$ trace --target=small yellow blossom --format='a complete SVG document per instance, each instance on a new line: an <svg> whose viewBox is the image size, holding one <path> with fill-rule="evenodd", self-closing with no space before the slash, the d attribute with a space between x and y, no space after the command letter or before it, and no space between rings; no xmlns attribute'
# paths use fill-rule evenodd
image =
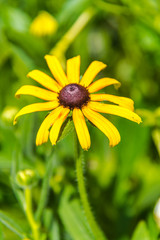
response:
<svg viewBox="0 0 160 240"><path fill-rule="evenodd" d="M52 34L56 32L58 25L58 24L55 18L47 12L43 11L41 11L39 15L35 18L31 24L30 29L30 31L33 35L41 37L42 36L52 35Z"/></svg>
<svg viewBox="0 0 160 240"><path fill-rule="evenodd" d="M85 117L105 134L108 138L111 146L117 145L120 141L120 135L116 127L108 120L99 113L103 113L116 115L138 123L141 123L141 118L134 112L133 101L128 98L116 96L108 94L94 93L110 85L121 85L118 81L112 78L102 78L93 82L96 75L102 70L106 68L106 64L99 61L93 61L84 74L80 81L80 56L74 57L68 60L67 61L67 75L63 70L60 63L56 57L48 54L45 58L53 76L56 80L38 70L31 71L27 76L30 77L46 88L46 89L28 85L22 87L16 92L16 96L20 96L21 94L34 96L47 101L42 103L35 103L22 108L15 117L14 124L15 124L18 117L28 113L42 111L48 111L52 110L43 121L38 131L36 139L36 145L40 145L43 143L48 141L48 137L50 138L52 145L56 144L63 123L71 111L73 120L79 141L83 149L85 150L89 149L91 143L90 136L87 125L86 124ZM115 104L101 103L105 101L110 102Z"/></svg>

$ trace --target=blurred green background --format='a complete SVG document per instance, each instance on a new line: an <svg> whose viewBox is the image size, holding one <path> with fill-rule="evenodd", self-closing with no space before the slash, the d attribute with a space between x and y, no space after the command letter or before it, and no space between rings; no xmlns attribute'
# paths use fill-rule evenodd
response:
<svg viewBox="0 0 160 240"><path fill-rule="evenodd" d="M29 232L29 226L21 207L18 193L22 193L21 189L17 186L15 178L17 171L28 168L34 169L39 177L39 182L33 189L33 206L35 210L39 204L42 186L47 173L50 177L49 181L50 189L48 193L45 208L41 216L42 230L45 239L56 240L89 240L93 239L89 234L87 225L80 203L78 194L73 151L74 147L72 132L53 148L49 142L39 147L35 146L36 133L46 113L37 113L24 116L19 120L17 125L13 126L12 122L14 116L19 109L28 104L40 101L32 97L22 96L19 101L13 96L20 86L30 84L35 85L36 83L26 77L27 73L35 68L51 74L44 59L45 54L53 53L57 55L64 66L66 59L81 54L81 73L82 75L92 60L100 60L109 66L99 75L116 78L123 84L117 91L111 85L102 92L133 98L136 111L142 118L144 122L140 125L121 118L108 116L119 130L122 139L118 146L110 149L107 139L99 130L88 124L91 135L91 148L85 155L85 179L92 210L99 224L109 240L153 240L158 239L159 231L153 215L153 209L160 195L160 60L160 0L112 0L108 1L96 0L91 1L87 0L43 0L0 0L0 7L0 210L20 226L25 232ZM30 25L41 10L49 12L56 20L58 28L49 36L36 36L30 32ZM17 240L22 238L2 224L0 228L0 240ZM65 45L63 36L68 33L77 19L81 19L80 24L76 25L77 33L70 34L70 41ZM84 13L88 13L88 20L85 19ZM0 214L0 219L4 224L4 219Z"/></svg>

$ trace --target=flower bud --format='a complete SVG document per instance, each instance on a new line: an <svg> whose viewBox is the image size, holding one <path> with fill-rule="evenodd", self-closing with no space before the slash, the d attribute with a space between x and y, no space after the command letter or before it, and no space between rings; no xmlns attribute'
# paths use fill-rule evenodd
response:
<svg viewBox="0 0 160 240"><path fill-rule="evenodd" d="M1 115L2 120L7 123L12 123L16 113L18 112L18 109L16 107L12 106L6 106L3 111Z"/></svg>
<svg viewBox="0 0 160 240"><path fill-rule="evenodd" d="M22 170L17 173L16 178L17 184L22 188L32 187L37 184L38 178L37 174L31 169L24 169L26 170Z"/></svg>

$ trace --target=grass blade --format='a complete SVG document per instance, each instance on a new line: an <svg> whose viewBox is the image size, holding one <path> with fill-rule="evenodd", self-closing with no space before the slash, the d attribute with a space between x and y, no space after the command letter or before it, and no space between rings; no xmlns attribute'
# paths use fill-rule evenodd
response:
<svg viewBox="0 0 160 240"><path fill-rule="evenodd" d="M20 226L16 224L14 220L10 218L4 213L1 211L0 212L0 222L3 224L13 232L23 239L24 238L26 237L25 233L23 231L20 227Z"/></svg>

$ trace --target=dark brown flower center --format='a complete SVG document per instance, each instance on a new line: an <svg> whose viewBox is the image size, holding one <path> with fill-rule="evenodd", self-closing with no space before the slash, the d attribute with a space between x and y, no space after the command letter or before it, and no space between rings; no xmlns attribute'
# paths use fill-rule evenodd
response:
<svg viewBox="0 0 160 240"><path fill-rule="evenodd" d="M78 84L77 84L73 83L75 84L70 84L63 87L59 94L59 99L60 105L62 105L71 109L76 108L81 108L82 106L87 104L87 103L90 99L88 90L84 87Z"/></svg>

